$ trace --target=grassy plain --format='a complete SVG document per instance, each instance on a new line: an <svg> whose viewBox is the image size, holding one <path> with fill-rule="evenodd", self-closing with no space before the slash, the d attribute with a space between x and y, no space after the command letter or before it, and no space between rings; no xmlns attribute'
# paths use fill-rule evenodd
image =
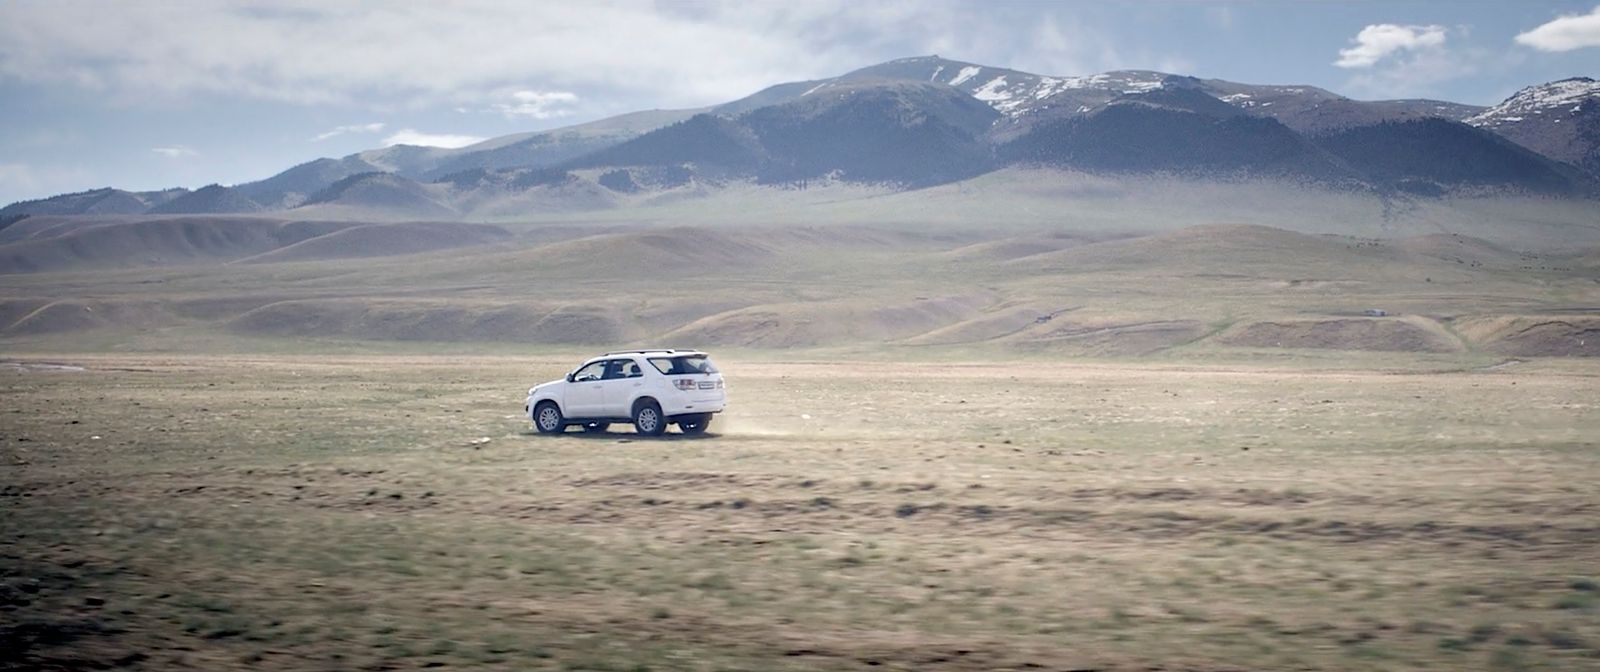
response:
<svg viewBox="0 0 1600 672"><path fill-rule="evenodd" d="M885 225L831 224L824 207L794 215L808 226L649 222L510 223L492 242L371 258L365 242L377 238L413 250L396 229L354 229L264 251L274 232L303 225L176 218L39 238L19 258L51 269L0 276L0 669L400 669L481 666L492 670L1052 669L1052 670L1592 669L1600 665L1600 286L1592 250L1596 225L1511 226L1491 208L1454 230L1435 225L1428 211L1401 227L1361 209L1373 204L1330 203L1280 227L1184 224L1217 221L1214 204L1228 195L1195 190L1150 190L1150 216L1101 221L1095 208L1066 209L1051 188L1087 201L1119 197L1115 185L1046 181L1008 204L1028 218L995 217L971 210L995 201L948 188L908 195L841 194L879 207ZM625 430L601 436L535 436L522 416L521 393L587 355L626 344L709 346L728 373L735 404L703 439L640 440ZM892 224L899 217L949 209L940 226ZM660 203L662 222L686 219L693 209ZM760 216L729 193L727 212Z"/></svg>
<svg viewBox="0 0 1600 672"><path fill-rule="evenodd" d="M868 361L774 352L723 356L734 404L703 439L642 440L623 430L600 436L538 437L522 416L521 391L566 370L572 356L368 355L27 355L0 367L0 669L408 669L432 666L572 670L993 669L1196 670L1593 669L1600 664L1600 361L1549 358L1497 366L1469 354L1333 354L1277 359L1270 355L1100 362L1034 356L983 362L939 361L904 350Z"/></svg>

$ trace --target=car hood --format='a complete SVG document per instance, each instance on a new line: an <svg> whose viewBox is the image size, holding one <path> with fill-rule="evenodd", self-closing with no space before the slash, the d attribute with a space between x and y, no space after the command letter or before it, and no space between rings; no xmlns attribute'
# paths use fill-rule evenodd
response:
<svg viewBox="0 0 1600 672"><path fill-rule="evenodd" d="M566 383L565 379L557 379L536 385L528 390L528 395L532 396L542 389Z"/></svg>

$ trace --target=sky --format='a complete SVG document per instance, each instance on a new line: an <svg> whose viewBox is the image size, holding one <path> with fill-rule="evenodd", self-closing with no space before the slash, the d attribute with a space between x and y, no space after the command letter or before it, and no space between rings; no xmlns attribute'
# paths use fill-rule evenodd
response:
<svg viewBox="0 0 1600 672"><path fill-rule="evenodd" d="M1258 84L1310 84L1358 99L1431 98L1491 106L1523 87L1574 76L1600 77L1600 0L1160 0L1138 1L875 0L582 2L265 0L142 0L138 2L67 0L0 0L0 204L105 186L136 190L242 183L270 176L297 163L395 144L457 146L499 135L556 128L636 110L694 108L737 99L772 84L833 76L895 58L930 55L1048 75L1085 75L1117 69L1145 69Z"/></svg>

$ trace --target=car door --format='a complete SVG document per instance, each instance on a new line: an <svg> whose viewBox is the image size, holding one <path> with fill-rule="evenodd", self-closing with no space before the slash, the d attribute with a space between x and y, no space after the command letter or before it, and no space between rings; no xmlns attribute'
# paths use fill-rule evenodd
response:
<svg viewBox="0 0 1600 672"><path fill-rule="evenodd" d="M591 363L574 372L571 381L566 386L563 402L563 414L570 418L602 417L604 400L604 375L608 361L603 360Z"/></svg>
<svg viewBox="0 0 1600 672"><path fill-rule="evenodd" d="M636 391L644 385L644 374L638 363L631 359L616 360L617 366L607 368L608 378L603 382L604 406L608 417L624 418L631 416L630 403L634 397Z"/></svg>

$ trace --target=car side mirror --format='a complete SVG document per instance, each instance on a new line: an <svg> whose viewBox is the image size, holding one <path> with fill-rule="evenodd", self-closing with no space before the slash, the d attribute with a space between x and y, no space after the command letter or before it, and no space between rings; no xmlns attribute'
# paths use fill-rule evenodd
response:
<svg viewBox="0 0 1600 672"><path fill-rule="evenodd" d="M576 372L569 372L566 376L566 381L570 383L575 382L575 378Z"/></svg>

